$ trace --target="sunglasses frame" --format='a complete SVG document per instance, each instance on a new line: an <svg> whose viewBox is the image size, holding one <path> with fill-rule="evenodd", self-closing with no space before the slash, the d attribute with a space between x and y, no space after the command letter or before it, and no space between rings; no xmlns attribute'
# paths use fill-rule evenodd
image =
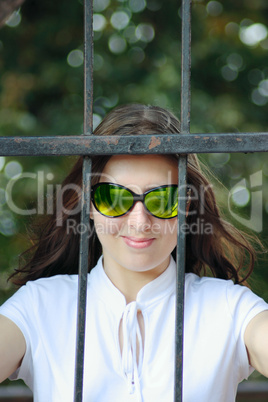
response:
<svg viewBox="0 0 268 402"><path fill-rule="evenodd" d="M177 214L174 216L167 218L159 217L151 213L148 209L145 204L145 198L147 194L152 192L153 191L163 188L171 187L175 187L179 188L177 184L165 185L158 186L148 190L142 194L137 194L128 188L122 185L116 183L108 182L100 182L92 186L91 191L91 199L94 206L97 211L102 215L108 218L118 218L123 216L130 212L134 207L137 202L141 201L146 210L150 215L159 219L172 219L177 217ZM133 203L130 209L127 210L127 211L120 215L116 216L111 216L103 214L98 208L95 203L94 196L95 191L99 187L104 184L108 185L112 185L128 191L133 197Z"/></svg>

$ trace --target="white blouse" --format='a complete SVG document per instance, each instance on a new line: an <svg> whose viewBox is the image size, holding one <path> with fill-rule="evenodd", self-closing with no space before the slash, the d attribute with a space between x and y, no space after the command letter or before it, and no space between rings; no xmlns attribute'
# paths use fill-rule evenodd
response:
<svg viewBox="0 0 268 402"><path fill-rule="evenodd" d="M175 291L176 273L176 266L173 260L162 274L140 290L135 301L126 305L125 298L106 276L100 259L97 265L88 276L88 286L84 381L84 402L173 402L174 394ZM268 308L267 304L245 287L235 285L230 281L211 278L200 278L193 274L186 274L185 291L184 370L184 402L206 402L210 400L217 402L231 402L235 400L237 384L251 373L243 338L245 329L249 321L258 313ZM35 402L69 402L73 401L76 331L77 297L77 275L59 275L27 283L0 308L0 313L8 317L18 325L26 339L27 349L21 366L11 378L22 378L33 391ZM137 316L140 309L144 322L144 346L139 348L138 363L136 356L137 341L141 345L142 341ZM121 354L119 339L119 327L122 320L123 346Z"/></svg>

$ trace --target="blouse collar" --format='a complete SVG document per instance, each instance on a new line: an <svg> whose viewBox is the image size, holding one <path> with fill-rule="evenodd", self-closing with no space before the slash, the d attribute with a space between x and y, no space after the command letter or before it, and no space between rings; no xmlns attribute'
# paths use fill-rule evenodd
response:
<svg viewBox="0 0 268 402"><path fill-rule="evenodd" d="M171 255L169 265L163 273L140 289L137 295L136 300L137 306L142 310L149 307L163 298L166 297L175 292L176 282L176 264ZM121 311L125 309L126 305L126 301L124 296L109 279L104 270L101 256L96 266L91 272L89 276L89 285L95 292L96 296L104 301L111 309L115 309Z"/></svg>

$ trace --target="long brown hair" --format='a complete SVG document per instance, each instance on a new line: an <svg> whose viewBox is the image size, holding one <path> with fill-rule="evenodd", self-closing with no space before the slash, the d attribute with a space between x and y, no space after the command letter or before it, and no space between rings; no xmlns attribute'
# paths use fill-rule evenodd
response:
<svg viewBox="0 0 268 402"><path fill-rule="evenodd" d="M254 250L246 236L221 217L212 187L201 166L196 154L188 154L187 181L189 188L198 189L197 196L192 197L187 222L189 228L199 226L201 221L204 228L213 228L206 232L198 230L194 233L190 230L186 237L186 248L187 256L186 271L195 273L200 276L209 272L215 277L225 279L232 279L236 283L240 283L246 280L252 271L255 257ZM81 200L82 160L81 156L61 186L67 190L63 192L63 208L59 211L55 208L55 213L46 219L45 223L41 225L41 230L37 237L32 239L33 246L21 256L24 257L30 254L28 261L19 267L11 276L13 283L20 286L31 280L61 274L78 274L79 244L79 234L77 230L67 230L71 215L73 229L77 228L80 222L79 204ZM160 107L131 104L118 107L109 113L94 131L94 135L133 135L175 133L180 133L180 122L172 113ZM89 221L89 271L94 267L102 252L100 243L96 235L92 221ZM92 185L96 184L110 156L92 156Z"/></svg>

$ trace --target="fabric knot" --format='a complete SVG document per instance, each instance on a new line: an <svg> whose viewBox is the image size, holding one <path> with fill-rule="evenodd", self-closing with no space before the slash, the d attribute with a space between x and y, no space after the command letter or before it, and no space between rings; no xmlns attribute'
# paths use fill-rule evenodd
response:
<svg viewBox="0 0 268 402"><path fill-rule="evenodd" d="M125 309L123 313L122 320L123 340L122 361L123 368L127 381L129 394L133 394L136 390L140 396L139 400L142 400L140 393L139 374L139 368L141 367L143 354L142 342L142 338L137 316L138 310L141 310L135 301L128 304ZM137 345L139 345L139 356L137 356Z"/></svg>

